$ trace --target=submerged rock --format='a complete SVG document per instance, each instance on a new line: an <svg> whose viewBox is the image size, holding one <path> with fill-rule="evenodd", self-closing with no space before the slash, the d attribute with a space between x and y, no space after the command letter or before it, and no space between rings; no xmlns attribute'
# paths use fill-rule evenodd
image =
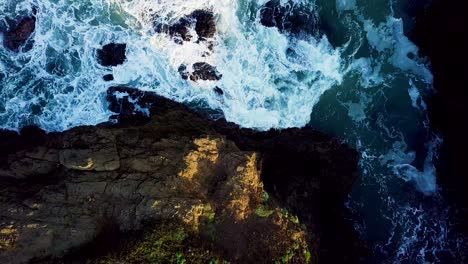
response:
<svg viewBox="0 0 468 264"><path fill-rule="evenodd" d="M217 86L213 89L215 93L221 96L225 93L224 92L220 87Z"/></svg>
<svg viewBox="0 0 468 264"><path fill-rule="evenodd" d="M108 74L103 76L103 80L107 82L109 81L113 81L114 80L114 76L112 74Z"/></svg>
<svg viewBox="0 0 468 264"><path fill-rule="evenodd" d="M357 152L321 133L308 128L261 132L241 128L224 120L213 121L194 112L187 107L151 93L123 87L109 88L108 97L110 109L125 116L119 124L106 123L93 127L78 127L65 132L45 134L34 131L20 135L13 133L0 138L0 146L7 146L0 154L0 258L1 263L19 263L51 257L61 257L93 241L103 232L115 233L142 229L148 221L171 221L177 230L188 230L187 235L202 240L196 245L207 245L232 263L262 263L284 259L294 263L316 262L322 253L339 254L342 247L330 248L322 243L326 237L334 237L343 244L349 241L343 228L343 202L356 177L358 157ZM147 109L148 117L145 123L135 127L128 123L136 109ZM117 254L115 263L143 253L138 248L125 255ZM142 256L141 262L168 261L162 257L154 259L149 254ZM194 243L187 242L179 252L199 252L190 248ZM192 255L187 254L183 256L190 264ZM306 233L301 222L310 227ZM168 227L167 236L171 236L172 229ZM265 190L275 198L270 200ZM301 213L298 220L294 213ZM157 247L154 254L161 253ZM331 229L327 222L334 223Z"/></svg>
<svg viewBox="0 0 468 264"><path fill-rule="evenodd" d="M305 33L308 34L313 34L318 33L317 24L318 26L318 20L314 12L309 11L296 6L290 2L289 4L282 6L279 0L271 0L261 7L260 12L260 20L261 24L267 27L277 27L280 32L287 32L295 34Z"/></svg>
<svg viewBox="0 0 468 264"><path fill-rule="evenodd" d="M33 40L30 40L29 45L25 46L35 30L36 24L36 20L35 16L29 16L31 17L26 17L21 20L18 24L10 30L5 33L3 42L5 47L15 52L19 52L21 47L25 45L24 51L27 51L31 49L33 44Z"/></svg>
<svg viewBox="0 0 468 264"><path fill-rule="evenodd" d="M194 64L193 65L193 71L191 75L190 74L190 78L192 81L203 80L209 80L213 81L220 80L223 76L217 71L216 67L204 62L199 62Z"/></svg>
<svg viewBox="0 0 468 264"><path fill-rule="evenodd" d="M124 63L126 59L126 44L122 44L110 43L111 44L104 45L101 49L97 50L98 62L103 66L115 66L120 65Z"/></svg>

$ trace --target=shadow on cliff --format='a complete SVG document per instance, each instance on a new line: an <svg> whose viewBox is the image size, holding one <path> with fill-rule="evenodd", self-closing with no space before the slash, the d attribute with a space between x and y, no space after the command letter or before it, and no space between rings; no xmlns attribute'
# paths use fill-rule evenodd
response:
<svg viewBox="0 0 468 264"><path fill-rule="evenodd" d="M431 123L435 130L441 133L444 141L441 147L438 165L438 181L442 191L459 210L460 222L458 226L464 233L468 235L468 225L462 223L468 218L468 197L466 176L468 175L468 168L466 164L468 160L468 135L465 123L468 112L468 93L466 77L468 70L468 37L468 2L453 0L427 0L411 8L407 11L415 18L413 26L409 31L409 37L420 49L421 55L429 57L431 61L431 69L434 75L434 86L436 93L428 104Z"/></svg>
<svg viewBox="0 0 468 264"><path fill-rule="evenodd" d="M32 181L38 181L40 186L47 186L50 181L57 183L60 179L36 176L54 174L59 165L66 168L67 185L66 200L72 195L86 195L85 187L103 191L107 197L93 196L89 199L102 200L96 210L107 215L107 211L99 208L110 205L111 213L122 210L117 216L124 225L139 225L133 219L143 219L147 209L131 210L127 213L122 203L121 192L127 193L129 187L127 181L138 183L136 188L144 188L147 184L158 186L161 179L147 178L147 173L157 170L160 175L169 175L180 162L167 164L157 156L147 156L168 149L193 161L179 176L212 175L237 170L229 164L240 157L226 159L218 165L218 157L209 158L216 152L208 142L198 142L201 135L222 135L242 151L260 154L261 180L265 185L265 189L280 206L299 216L300 221L308 227L312 242L318 245L318 262L323 263L358 263L362 255L367 254L367 250L346 218L345 200L358 176L357 171L359 157L357 152L333 138L309 128L277 130L262 132L241 128L222 119L213 121L183 105L148 92L122 87L113 87L108 90L109 109L117 113L109 122L93 127L76 128L66 132L47 134L39 129L31 127L23 129L20 134L6 131L0 133L0 174L14 175L12 179L1 178L1 188L16 194L20 193L21 186L27 187ZM256 232L256 224L250 225L246 221L245 230L237 230L233 223L242 222L241 216L252 209L239 199L230 199L234 204L222 206L238 213L230 217L235 222L219 226L219 233L231 234L231 239L223 242L225 248L227 241L234 247L228 250L235 256L243 253L239 246L248 242L242 239ZM236 180L224 193L197 185L207 181L195 177L195 183L184 184L184 191L189 197L203 199L217 195L221 197L238 196L256 185ZM173 141L156 143L168 135L173 139L185 140L189 137L199 149L195 154L185 153L173 146L184 142ZM130 204L145 205L141 199L154 195L164 197L165 193L141 197L130 191L125 201ZM263 238L266 243L274 238L265 231L260 234L267 234ZM97 178L114 179L108 184L103 185ZM167 208L157 206L158 214L165 215ZM250 197L259 197L258 188L253 188ZM90 169L96 172L86 174L78 171ZM167 202L170 208L174 209L173 200ZM49 195L55 203L59 197ZM40 150L44 143L49 151ZM111 228L111 232L103 233L104 238L116 228ZM220 171L213 171L214 164L218 167ZM213 165L203 167L205 161ZM149 157L153 165L147 166ZM37 147L39 152L29 151ZM169 190L166 197L172 197ZM76 183L75 178L83 180ZM259 243L264 240L250 242ZM93 162L89 164L90 156ZM171 186L177 184L169 182Z"/></svg>

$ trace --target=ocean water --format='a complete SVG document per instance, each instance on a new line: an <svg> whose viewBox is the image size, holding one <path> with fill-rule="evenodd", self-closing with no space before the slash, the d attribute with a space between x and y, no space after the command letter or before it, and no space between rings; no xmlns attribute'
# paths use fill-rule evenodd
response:
<svg viewBox="0 0 468 264"><path fill-rule="evenodd" d="M406 37L403 19L406 0L279 0L280 4L291 10L299 10L317 18L321 31L308 34L291 34L260 25L259 11L265 0L0 0L0 28L8 28L12 20L32 12L33 7L37 8L36 31L32 37L35 43L31 51L14 54L0 46L0 128L17 130L28 124L36 124L49 131L61 131L80 125L92 125L107 121L110 115L105 98L107 88L112 85L124 85L154 92L178 101L210 108L223 113L226 119L242 126L262 130L277 128L312 126L335 136L359 150L361 154L360 168L362 176L346 204L354 216L355 228L371 246L374 255L363 261L370 263L463 263L465 240L452 231L451 208L446 204L438 186L435 165L439 146L443 139L430 130L426 101L434 93L428 59L418 57L418 48ZM204 42L191 41L179 46L164 33L156 33L153 28L154 19L164 23L170 23L198 9L212 10L216 17L218 32L214 38ZM195 82L183 80L177 71L181 64L191 65L196 62L206 62L214 65L223 76L221 80ZM96 59L96 50L109 42L127 43L127 62L112 68L100 66ZM111 72L115 81L105 83L101 77ZM217 85L225 92L221 97L212 90Z"/></svg>

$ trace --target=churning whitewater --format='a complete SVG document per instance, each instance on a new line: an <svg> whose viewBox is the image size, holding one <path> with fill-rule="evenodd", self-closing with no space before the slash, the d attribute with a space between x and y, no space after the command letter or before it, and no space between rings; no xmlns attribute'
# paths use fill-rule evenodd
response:
<svg viewBox="0 0 468 264"><path fill-rule="evenodd" d="M404 35L404 26L396 0L293 0L272 1L288 12L299 11L321 20L314 26L319 28L296 34L273 27L266 27L261 22L260 14L266 0L0 0L0 28L8 28L13 20L37 10L33 49L15 54L0 45L0 128L17 130L26 125L36 124L49 131L61 131L81 125L93 125L107 121L112 114L108 109L105 94L110 85L123 85L150 91L192 106L219 111L226 119L242 126L262 130L281 128L311 126L337 136L360 151L362 178L349 200L348 207L358 215L355 225L362 237L371 244L374 255L372 261L378 263L424 263L458 259L457 239L450 233L446 205L437 190L434 162L441 139L430 130L425 101L432 92L432 75L424 58L418 57L418 48ZM178 44L165 32L156 32L154 23L169 24L200 9L211 10L215 14L217 33L207 41L190 40ZM216 67L222 77L218 80L194 81L181 78L180 65L192 65L199 62L205 62ZM96 51L109 43L123 43L127 45L125 63L114 67L104 67L98 63ZM102 77L109 74L115 76L113 81L105 82ZM215 86L223 90L222 95L214 91Z"/></svg>

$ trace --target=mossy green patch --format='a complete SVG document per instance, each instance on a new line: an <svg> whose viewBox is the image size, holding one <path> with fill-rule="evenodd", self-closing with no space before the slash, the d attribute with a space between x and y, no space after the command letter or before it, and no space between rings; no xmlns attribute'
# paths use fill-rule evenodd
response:
<svg viewBox="0 0 468 264"><path fill-rule="evenodd" d="M268 217L274 213L274 210L269 209L266 205L262 205L255 210L255 214L261 217Z"/></svg>
<svg viewBox="0 0 468 264"><path fill-rule="evenodd" d="M190 230L181 225L173 223L164 223L159 225L147 232L140 238L129 241L124 245L111 253L93 260L89 260L88 263L99 263L106 264L123 262L124 263L172 263L183 264L192 263L201 264L210 263L214 260L221 264L226 263L222 257L211 249L210 245L204 243Z"/></svg>

